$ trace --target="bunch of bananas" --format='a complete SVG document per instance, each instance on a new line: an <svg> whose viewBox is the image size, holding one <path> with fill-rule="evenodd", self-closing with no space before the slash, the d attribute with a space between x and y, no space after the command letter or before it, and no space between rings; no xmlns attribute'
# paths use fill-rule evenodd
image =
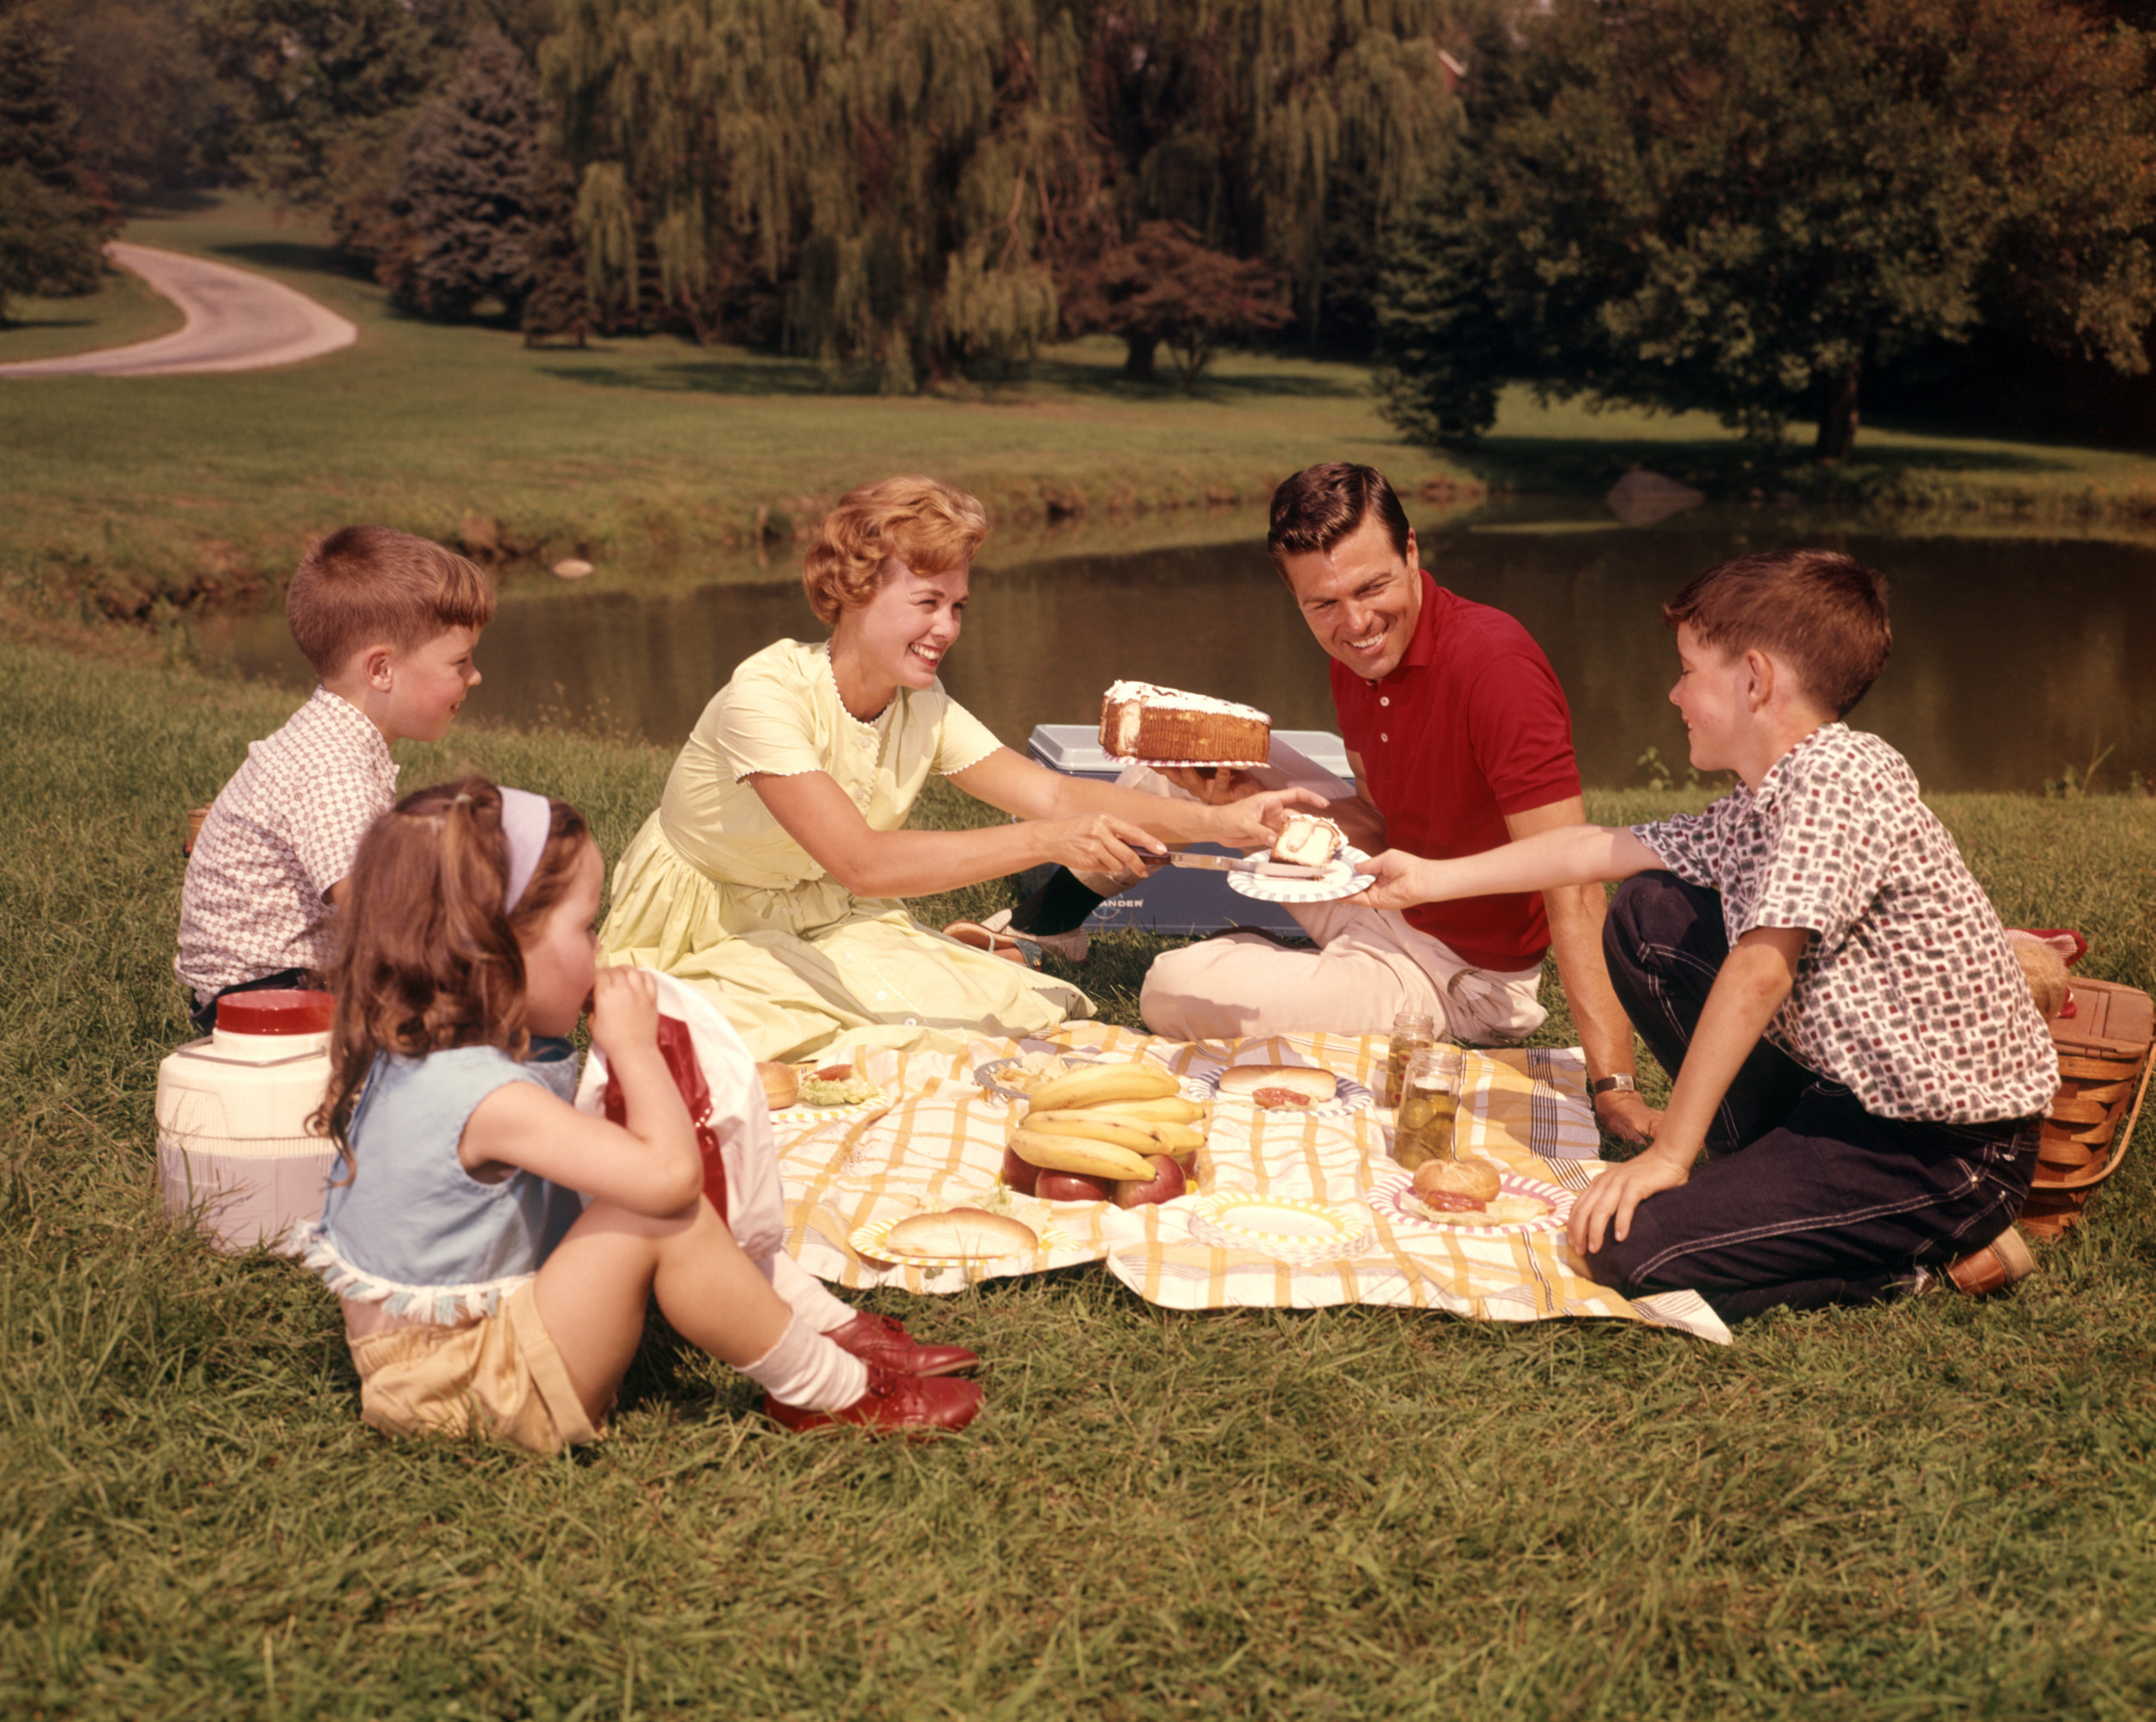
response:
<svg viewBox="0 0 2156 1722"><path fill-rule="evenodd" d="M1038 1090L1008 1137L1012 1152L1033 1167L1106 1180L1150 1180L1156 1173L1148 1156L1168 1154L1188 1169L1203 1143L1204 1106L1179 1096L1176 1077L1157 1064L1119 1063L1089 1067L1056 1079Z"/></svg>

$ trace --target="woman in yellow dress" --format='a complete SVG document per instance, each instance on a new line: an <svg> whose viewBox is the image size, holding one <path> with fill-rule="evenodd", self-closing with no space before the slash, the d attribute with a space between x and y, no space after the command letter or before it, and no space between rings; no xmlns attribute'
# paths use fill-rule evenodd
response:
<svg viewBox="0 0 2156 1722"><path fill-rule="evenodd" d="M1250 848L1269 843L1284 809L1316 799L1302 791L1274 792L1219 806L1150 796L1052 772L1011 751L942 689L937 667L959 636L973 560L988 526L977 500L934 479L900 476L855 489L824 522L804 566L810 604L831 632L828 644L780 641L747 659L710 703L672 769L661 805L620 860L600 944L606 961L660 968L707 991L761 1061L803 1059L835 1043L956 1050L975 1037L1020 1037L1094 1012L1081 990L946 936L913 921L902 901L1054 862L1089 873L1134 873L1175 845L1206 842ZM904 830L908 811L932 773L1017 820L968 832Z"/></svg>

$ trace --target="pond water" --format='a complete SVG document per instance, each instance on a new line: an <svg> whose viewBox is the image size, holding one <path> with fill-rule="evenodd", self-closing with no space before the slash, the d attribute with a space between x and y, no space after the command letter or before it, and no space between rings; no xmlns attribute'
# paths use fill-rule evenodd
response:
<svg viewBox="0 0 2156 1722"><path fill-rule="evenodd" d="M1625 528L1582 510L1545 509L1507 519L1493 511L1429 531L1422 558L1444 585L1517 616L1546 649L1570 698L1585 781L1606 788L1647 781L1639 756L1651 746L1683 776L1684 733L1666 698L1676 657L1658 607L1695 573L1733 555L1801 541L1847 550L1888 576L1896 643L1890 667L1851 719L1892 742L1932 790L2033 790L2111 748L2095 786L2120 789L2133 768L2156 778L2156 701L2142 697L2143 672L2156 651L2156 551L2135 545L2084 540L1887 536L1756 511L1704 512L1649 529ZM1256 541L979 568L963 638L945 661L945 686L1007 742L1021 748L1035 723L1096 721L1101 689L1119 677L1152 680L1260 705L1282 729L1333 729L1326 665ZM774 639L821 637L796 580L770 579L661 591L513 585L479 648L484 680L465 708L470 716L592 726L677 745L736 662ZM304 687L311 679L274 614L230 625L210 646L235 669Z"/></svg>

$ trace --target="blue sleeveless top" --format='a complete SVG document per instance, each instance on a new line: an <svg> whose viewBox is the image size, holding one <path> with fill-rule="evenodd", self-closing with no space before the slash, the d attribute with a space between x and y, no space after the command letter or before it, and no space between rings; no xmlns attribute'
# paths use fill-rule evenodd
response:
<svg viewBox="0 0 2156 1722"><path fill-rule="evenodd" d="M532 1082L570 1103L576 1086L577 1062L568 1041L535 1037L525 1063L487 1045L451 1049L416 1059L378 1054L348 1132L354 1156L337 1160L320 1219L299 1236L304 1259L341 1297L384 1304L392 1313L446 1325L495 1312L504 1293L531 1277L583 1211L579 1193L520 1169L498 1183L481 1183L465 1169L457 1155L461 1134L479 1103L510 1082Z"/></svg>

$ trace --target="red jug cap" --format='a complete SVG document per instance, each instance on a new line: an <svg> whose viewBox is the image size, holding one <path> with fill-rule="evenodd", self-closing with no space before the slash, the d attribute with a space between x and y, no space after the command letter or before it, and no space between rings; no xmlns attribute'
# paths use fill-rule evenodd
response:
<svg viewBox="0 0 2156 1722"><path fill-rule="evenodd" d="M331 993L311 990L265 988L225 995L217 1001L216 1026L228 1032L263 1036L304 1036L327 1032L332 1025L334 1002Z"/></svg>

